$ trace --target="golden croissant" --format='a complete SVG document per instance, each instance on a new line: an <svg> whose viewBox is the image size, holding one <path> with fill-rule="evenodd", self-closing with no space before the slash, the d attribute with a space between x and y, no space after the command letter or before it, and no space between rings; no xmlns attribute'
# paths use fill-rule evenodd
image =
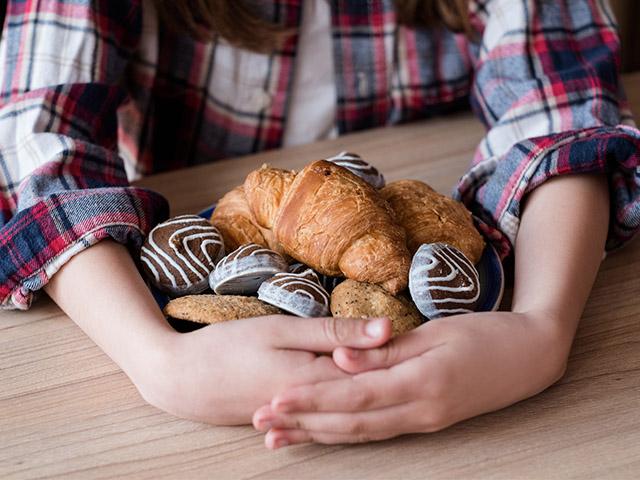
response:
<svg viewBox="0 0 640 480"><path fill-rule="evenodd" d="M407 236L407 244L412 256L422 244L442 242L454 246L465 254L474 264L478 262L481 256L485 245L482 236L474 226L471 214L462 203L440 194L425 183L418 180L399 180L388 184L380 190L380 194L389 204L395 213L396 222L405 229Z"/></svg>
<svg viewBox="0 0 640 480"><path fill-rule="evenodd" d="M319 160L309 165L297 174L265 166L249 174L244 184L247 202L262 227L270 226L276 241L290 256L324 274L334 276L345 276L354 280L377 284L394 294L407 287L410 257L403 228L395 223L393 210L373 187L346 169L324 160Z"/></svg>
<svg viewBox="0 0 640 480"><path fill-rule="evenodd" d="M247 202L243 186L240 185L227 193L220 199L211 217L210 221L220 232L223 238L226 252L228 253L247 243L253 243L267 247L280 253L284 253L274 238L271 230L260 226Z"/></svg>

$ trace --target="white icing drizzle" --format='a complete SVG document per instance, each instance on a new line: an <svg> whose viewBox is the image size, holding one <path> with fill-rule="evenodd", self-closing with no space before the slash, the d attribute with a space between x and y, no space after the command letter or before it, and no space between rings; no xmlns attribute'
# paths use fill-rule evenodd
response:
<svg viewBox="0 0 640 480"><path fill-rule="evenodd" d="M207 246L213 244L219 245L219 256L222 252L223 246L222 239L215 227L201 224L207 221L196 215L180 215L159 225L151 231L147 239L147 243L152 248L142 247L141 259L149 268L156 282L160 283L160 276L152 261L160 267L174 289L185 289L205 280L211 269L215 266L207 250ZM157 242L154 235L165 228L186 223L185 227L176 229L166 240L167 244L174 256L169 255ZM211 265L209 268L196 256L188 244L195 239L206 239L201 242L200 249ZM197 231L200 233L187 234L181 240L181 250L175 242L175 238L187 232ZM171 266L180 277L183 284L179 287L176 277L167 266ZM192 281L187 272L188 268L197 278L196 282ZM204 274L199 271L194 264L202 270ZM200 225L189 225L187 224L200 223ZM186 252L187 257L182 252Z"/></svg>
<svg viewBox="0 0 640 480"><path fill-rule="evenodd" d="M360 156L342 150L338 155L325 159L345 168L362 178L376 188L382 188L385 184L384 176L372 165L365 161Z"/></svg>
<svg viewBox="0 0 640 480"><path fill-rule="evenodd" d="M477 302L480 293L479 286L479 277L476 269L462 253L447 245L441 244L433 244L429 245L422 245L416 254L412 263L409 281L409 286L412 298L423 314L429 316L441 314L466 313L472 311L465 308L439 308L436 304L471 305ZM463 284L459 286L452 286L442 285L443 282L451 282L461 275ZM433 298L434 291L448 292L454 294L462 294L453 296L447 295L440 299ZM429 276L431 272L439 266L443 267L444 273L440 276ZM461 268L460 264L468 268Z"/></svg>
<svg viewBox="0 0 640 480"><path fill-rule="evenodd" d="M143 246L142 251L154 260L160 267L165 274L169 279L173 287L177 287L176 280L174 276L167 268L164 262L162 262L154 252L147 248L148 247Z"/></svg>
<svg viewBox="0 0 640 480"><path fill-rule="evenodd" d="M277 274L269 281L272 285L277 286L283 289L286 287L296 284L309 287L320 295L325 305L329 305L329 297L325 289L317 282L309 279L303 276L310 270L307 271L300 274L282 273ZM315 301L319 301L311 293L303 288L296 288L296 291L289 293L299 293L304 295Z"/></svg>
<svg viewBox="0 0 640 480"><path fill-rule="evenodd" d="M256 286L254 277L261 276L265 280L273 275L287 270L289 264L276 252L256 244L246 244L235 250L219 261L215 269L209 276L209 284L215 292L233 293L235 286L240 294L246 294L250 289L255 293L259 286L259 282Z"/></svg>

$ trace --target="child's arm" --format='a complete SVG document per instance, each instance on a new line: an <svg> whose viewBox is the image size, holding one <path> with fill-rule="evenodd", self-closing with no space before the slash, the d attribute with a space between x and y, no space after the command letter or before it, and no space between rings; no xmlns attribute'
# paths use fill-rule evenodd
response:
<svg viewBox="0 0 640 480"><path fill-rule="evenodd" d="M365 372L350 378L313 384L286 390L254 414L254 426L266 432L273 425L266 437L267 447L276 447L283 441L294 443L313 441L328 443L353 442L387 438L405 433L435 431L464 419L501 408L538 393L560 378L564 371L575 330L602 258L609 219L609 195L605 176L572 175L548 180L528 197L516 243L515 279L512 312L480 313L455 316L432 321L392 341L385 347L370 350L336 349L333 360L347 372Z"/></svg>
<svg viewBox="0 0 640 480"><path fill-rule="evenodd" d="M187 418L221 424L249 423L252 412L284 387L308 382L341 378L346 376L328 356L317 356L314 352L330 352L339 345L346 344L363 348L380 345L390 337L389 321L342 321L335 319L302 319L286 316L273 316L234 321L203 328L186 334L179 334L169 326L137 271L125 247L110 241L104 241L71 258L44 288L54 300L87 334L92 340L124 370L148 402L171 413ZM377 335L368 336L365 329L366 324L378 325Z"/></svg>

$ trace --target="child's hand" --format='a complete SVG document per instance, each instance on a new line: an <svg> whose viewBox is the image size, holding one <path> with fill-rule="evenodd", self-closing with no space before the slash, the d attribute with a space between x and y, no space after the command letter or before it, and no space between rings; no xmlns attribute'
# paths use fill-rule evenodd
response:
<svg viewBox="0 0 640 480"><path fill-rule="evenodd" d="M315 382L285 390L255 412L253 422L257 429L267 432L265 443L270 448L305 442L338 443L361 442L384 439L407 433L436 431L467 418L504 407L543 390L563 375L569 346L559 341L544 317L512 313L476 313L434 320L394 340L383 347L367 350L337 348L332 356L339 367L356 375L335 380Z"/></svg>
<svg viewBox="0 0 640 480"><path fill-rule="evenodd" d="M252 414L259 406L268 402L278 392L296 385L320 382L349 376L336 366L330 356L319 356L311 352L330 352L340 345L364 348L380 346L391 337L391 323L385 319L368 321L364 320L324 318L300 318L282 315L231 321L207 327L189 333L172 335L164 353L147 371L142 380L135 382L142 395L149 403L180 417L217 424L250 424Z"/></svg>

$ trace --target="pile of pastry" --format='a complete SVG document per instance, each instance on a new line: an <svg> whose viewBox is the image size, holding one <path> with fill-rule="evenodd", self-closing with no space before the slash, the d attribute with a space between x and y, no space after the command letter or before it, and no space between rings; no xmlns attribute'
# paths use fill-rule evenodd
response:
<svg viewBox="0 0 640 480"><path fill-rule="evenodd" d="M172 318L207 324L255 316L285 313L305 317L329 316L352 317L390 317L395 334L405 332L432 318L473 311L479 299L480 287L476 265L484 249L483 238L474 226L470 212L460 203L438 193L419 180L401 180L386 184L382 174L356 154L343 152L334 157L313 162L298 172L280 169L265 165L249 174L244 183L221 197L209 221L193 214L175 217L153 228L142 247L140 257L142 270L153 285L173 298L165 308L165 314Z"/></svg>

